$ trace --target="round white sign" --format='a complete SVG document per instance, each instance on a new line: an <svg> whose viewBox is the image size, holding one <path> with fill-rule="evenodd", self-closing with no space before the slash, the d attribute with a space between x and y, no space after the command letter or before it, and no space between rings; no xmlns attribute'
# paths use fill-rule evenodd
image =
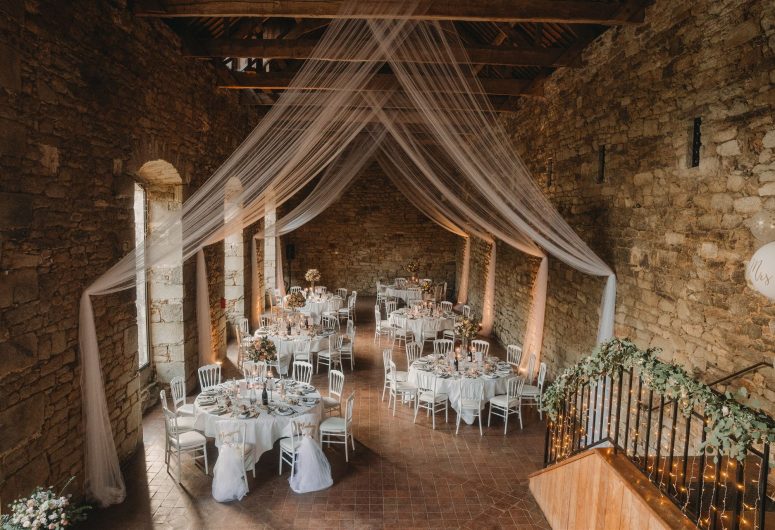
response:
<svg viewBox="0 0 775 530"><path fill-rule="evenodd" d="M749 261L746 271L746 277L751 287L765 296L770 299L775 299L775 242L771 242L758 249Z"/></svg>

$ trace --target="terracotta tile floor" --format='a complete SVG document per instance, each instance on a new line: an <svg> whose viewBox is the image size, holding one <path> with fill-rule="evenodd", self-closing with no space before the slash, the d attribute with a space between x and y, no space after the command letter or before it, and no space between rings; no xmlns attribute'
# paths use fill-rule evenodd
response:
<svg viewBox="0 0 775 530"><path fill-rule="evenodd" d="M524 431L515 426L504 437L502 420L493 417L493 424L481 438L477 425L461 425L460 435L454 435L454 410L447 425L439 414L435 432L431 428L430 419L421 414L413 425L411 407L399 404L394 418L381 398L383 375L380 348L373 344L373 298L359 301L357 331L355 373L346 370L345 394L356 389L355 432L356 450L347 464L341 446L325 450L333 469L334 487L321 492L297 495L288 486L289 471L277 476L278 448L263 455L258 464L256 480L249 475L249 494L240 502L221 504L211 499L211 478L184 456L182 483L179 487L164 468L164 429L159 407L143 418L144 451L139 451L124 468L127 485L127 499L122 505L92 512L86 528L117 529L293 528L511 528L523 529L550 528L528 489L527 476L541 467L545 427L533 409L526 408ZM328 386L323 372L312 379L315 385ZM406 361L397 347L394 354L401 370ZM211 444L209 455L211 465L216 461L217 451ZM492 347L496 356L505 357L503 349Z"/></svg>

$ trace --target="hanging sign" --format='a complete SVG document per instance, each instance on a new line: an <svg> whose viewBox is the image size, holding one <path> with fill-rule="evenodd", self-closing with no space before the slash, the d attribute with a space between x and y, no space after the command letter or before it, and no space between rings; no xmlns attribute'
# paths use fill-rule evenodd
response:
<svg viewBox="0 0 775 530"><path fill-rule="evenodd" d="M749 261L746 271L746 277L751 287L771 300L775 300L775 242L771 242L758 249Z"/></svg>

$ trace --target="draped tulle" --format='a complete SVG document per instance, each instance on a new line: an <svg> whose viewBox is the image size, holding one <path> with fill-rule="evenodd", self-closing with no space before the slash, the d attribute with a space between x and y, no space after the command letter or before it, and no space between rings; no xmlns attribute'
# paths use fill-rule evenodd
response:
<svg viewBox="0 0 775 530"><path fill-rule="evenodd" d="M333 483L330 465L318 443L309 436L304 436L299 446L296 458L295 469L294 475L290 477L289 481L291 489L297 493L304 493L322 490L330 487Z"/></svg>
<svg viewBox="0 0 775 530"><path fill-rule="evenodd" d="M241 454L237 447L231 444L222 444L219 449L218 459L213 469L212 496L216 501L221 502L239 501L247 494L248 490L247 485L243 477L244 471L244 462Z"/></svg>

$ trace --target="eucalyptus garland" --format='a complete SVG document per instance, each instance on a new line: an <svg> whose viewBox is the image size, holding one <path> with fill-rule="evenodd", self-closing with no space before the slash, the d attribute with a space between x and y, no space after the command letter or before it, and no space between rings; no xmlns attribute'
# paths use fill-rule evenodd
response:
<svg viewBox="0 0 775 530"><path fill-rule="evenodd" d="M714 391L707 385L693 378L678 364L660 361L657 356L662 350L658 348L640 349L629 339L614 338L600 345L590 356L568 368L548 387L543 397L543 408L552 420L556 421L566 396L585 384L594 383L602 377L615 374L620 367L627 370L636 369L641 375L645 386L669 400L677 400L681 412L687 417L696 407L704 411L707 421L705 428L706 440L703 448L714 448L721 454L740 460L744 460L746 448L752 444L775 441L775 423L771 418L736 401L730 392L723 394Z"/></svg>

